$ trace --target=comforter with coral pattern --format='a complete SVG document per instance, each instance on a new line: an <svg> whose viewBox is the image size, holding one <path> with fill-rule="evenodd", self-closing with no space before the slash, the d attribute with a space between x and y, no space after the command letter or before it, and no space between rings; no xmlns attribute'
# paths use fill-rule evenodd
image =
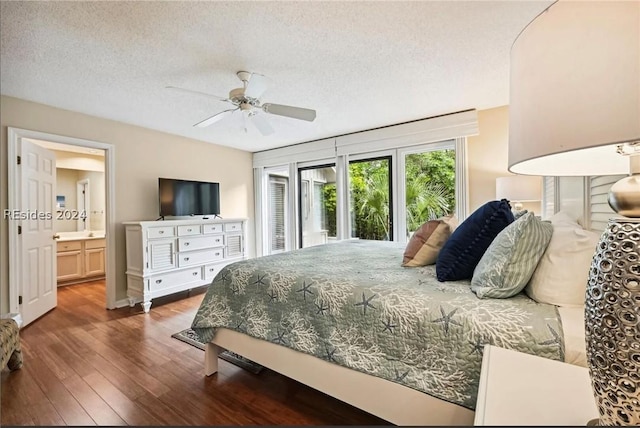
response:
<svg viewBox="0 0 640 428"><path fill-rule="evenodd" d="M490 344L561 361L565 359L561 322L555 306L536 303L523 294L507 299L479 299L471 292L469 281L437 282L434 266L405 268L400 266L404 245L390 242L353 240L323 245L234 263L221 270L209 288L191 326L204 341L210 341L220 326L288 347L346 367L408 386L436 397L471 409L475 407L484 344Z"/></svg>

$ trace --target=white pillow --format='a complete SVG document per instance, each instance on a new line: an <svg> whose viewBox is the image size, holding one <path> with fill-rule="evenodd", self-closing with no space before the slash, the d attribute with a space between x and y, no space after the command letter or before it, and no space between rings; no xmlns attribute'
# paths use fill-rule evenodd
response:
<svg viewBox="0 0 640 428"><path fill-rule="evenodd" d="M577 223L562 213L558 213L549 219L554 227L551 239L530 280L525 289L526 294L539 303L546 303L568 307L579 307L584 305L586 289L591 263L600 235L584 229Z"/></svg>

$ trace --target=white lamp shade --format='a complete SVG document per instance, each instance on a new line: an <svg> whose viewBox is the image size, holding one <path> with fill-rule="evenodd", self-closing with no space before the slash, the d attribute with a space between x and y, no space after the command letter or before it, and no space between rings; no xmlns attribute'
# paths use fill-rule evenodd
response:
<svg viewBox="0 0 640 428"><path fill-rule="evenodd" d="M540 201L542 198L542 182L541 177L520 175L512 175L514 176L498 177L496 180L496 199L505 199L516 202L531 202Z"/></svg>
<svg viewBox="0 0 640 428"><path fill-rule="evenodd" d="M629 172L629 159L616 153L616 146L621 143L640 140L640 1L571 1L559 0L526 27L516 40L511 51L510 117L509 128L509 170L514 173L550 176L573 175L609 175Z"/></svg>

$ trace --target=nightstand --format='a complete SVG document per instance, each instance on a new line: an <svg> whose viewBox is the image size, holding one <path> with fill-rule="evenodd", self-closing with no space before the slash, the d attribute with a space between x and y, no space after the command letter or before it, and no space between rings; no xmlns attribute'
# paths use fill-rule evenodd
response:
<svg viewBox="0 0 640 428"><path fill-rule="evenodd" d="M587 369L582 367L497 347L486 344L484 351L475 416L474 425L562 425L585 426L587 422L599 416Z"/></svg>

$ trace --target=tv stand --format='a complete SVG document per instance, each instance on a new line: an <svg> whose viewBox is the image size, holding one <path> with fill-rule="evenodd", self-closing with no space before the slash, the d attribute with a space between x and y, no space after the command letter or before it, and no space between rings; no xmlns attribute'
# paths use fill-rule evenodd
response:
<svg viewBox="0 0 640 428"><path fill-rule="evenodd" d="M131 307L140 302L145 312L149 312L152 299L205 285L209 285L224 266L246 258L245 241L246 243L247 219L212 219L194 218L179 220L166 220L161 223L154 221L124 222L126 239L126 257L127 295Z"/></svg>
<svg viewBox="0 0 640 428"><path fill-rule="evenodd" d="M204 219L202 220L215 219L223 219L220 215L216 214L213 214L213 217L206 216L202 218Z"/></svg>

